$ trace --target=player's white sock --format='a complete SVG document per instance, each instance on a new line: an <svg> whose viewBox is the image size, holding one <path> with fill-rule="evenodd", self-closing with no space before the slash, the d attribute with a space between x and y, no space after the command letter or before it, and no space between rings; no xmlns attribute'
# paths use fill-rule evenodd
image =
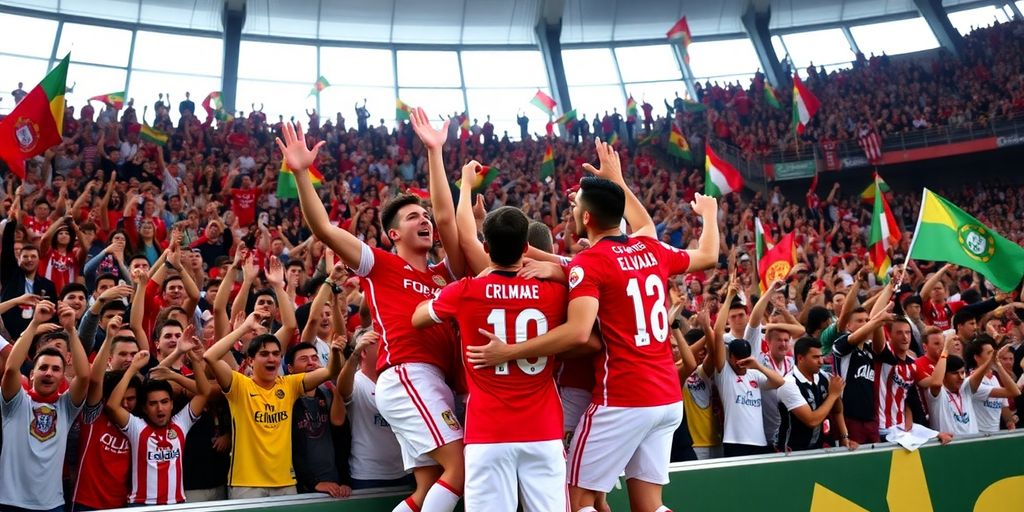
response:
<svg viewBox="0 0 1024 512"><path fill-rule="evenodd" d="M428 491L421 508L421 512L452 512L456 506L461 496L455 493L448 484L439 479Z"/></svg>
<svg viewBox="0 0 1024 512"><path fill-rule="evenodd" d="M578 510L577 512L597 512L596 508L592 506L587 506Z"/></svg>
<svg viewBox="0 0 1024 512"><path fill-rule="evenodd" d="M392 512L421 512L421 508L417 507L411 497L404 500L395 507Z"/></svg>
<svg viewBox="0 0 1024 512"><path fill-rule="evenodd" d="M662 506L655 510L657 511L654 512L673 512L669 508L665 506Z"/></svg>

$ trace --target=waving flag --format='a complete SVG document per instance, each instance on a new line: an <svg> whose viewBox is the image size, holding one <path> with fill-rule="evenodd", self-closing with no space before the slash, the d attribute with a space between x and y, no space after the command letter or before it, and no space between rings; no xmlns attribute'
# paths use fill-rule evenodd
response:
<svg viewBox="0 0 1024 512"><path fill-rule="evenodd" d="M481 166L476 170L477 184L472 190L479 190L487 187L496 179L500 172L498 168L490 166ZM461 187L461 178L456 181L456 186Z"/></svg>
<svg viewBox="0 0 1024 512"><path fill-rule="evenodd" d="M888 251L901 240L902 234L894 216L880 188L881 180L876 174L873 212L871 228L869 237L870 259L876 278L885 283L888 279L888 271L891 266L891 262Z"/></svg>
<svg viewBox="0 0 1024 512"><path fill-rule="evenodd" d="M873 205L875 201L875 195L876 189L881 191L883 194L889 192L890 189L886 182L883 181L878 173L874 173L873 178L873 182L860 194L861 202L866 205Z"/></svg>
<svg viewBox="0 0 1024 512"><path fill-rule="evenodd" d="M764 95L765 101L768 105L772 107L780 110L783 108L780 101L776 90L769 84L765 83Z"/></svg>
<svg viewBox="0 0 1024 512"><path fill-rule="evenodd" d="M741 189L743 185L743 179L739 172L726 161L718 157L714 152L709 143L706 147L706 161L705 194L716 197L721 197L727 194Z"/></svg>
<svg viewBox="0 0 1024 512"><path fill-rule="evenodd" d="M666 37L671 41L675 41L679 43L682 49L684 59L685 63L689 63L688 47L692 41L692 36L685 16L683 16L672 26L666 34Z"/></svg>
<svg viewBox="0 0 1024 512"><path fill-rule="evenodd" d="M796 264L796 249L794 232L790 232L779 240L777 244L766 250L757 262L757 269L762 293L774 280L785 279Z"/></svg>
<svg viewBox="0 0 1024 512"><path fill-rule="evenodd" d="M296 179L293 170L288 167L283 160L281 164L276 194L278 198L285 199L297 199L298 195ZM323 182L323 176L314 165L307 170L310 180L315 188L319 188Z"/></svg>
<svg viewBox="0 0 1024 512"><path fill-rule="evenodd" d="M577 114L576 109L573 109L568 112L563 113L560 117L557 118L555 122L558 124L565 126L565 129L571 131L576 123L577 118Z"/></svg>
<svg viewBox="0 0 1024 512"><path fill-rule="evenodd" d="M550 143L546 148L540 169L540 177L541 181L553 176L555 171L555 165L553 155L553 151Z"/></svg>
<svg viewBox="0 0 1024 512"><path fill-rule="evenodd" d="M638 115L638 108L636 102L631 95L627 100L626 107L627 117L627 121L631 123L635 121Z"/></svg>
<svg viewBox="0 0 1024 512"><path fill-rule="evenodd" d="M69 59L69 53L43 79L39 84L30 91L0 123L0 159L4 160L14 174L23 179L25 175L24 161L42 153L61 142L65 107L64 97Z"/></svg>
<svg viewBox="0 0 1024 512"><path fill-rule="evenodd" d="M165 133L152 127L144 122L140 130L139 134L142 139L156 144L164 147L168 142L169 136Z"/></svg>
<svg viewBox="0 0 1024 512"><path fill-rule="evenodd" d="M313 86L308 96L317 95L325 89L331 85L326 78L322 76L320 76Z"/></svg>
<svg viewBox="0 0 1024 512"><path fill-rule="evenodd" d="M126 94L123 90L122 92L116 92L92 97L87 100L89 101L100 101L115 109L121 109L125 101Z"/></svg>
<svg viewBox="0 0 1024 512"><path fill-rule="evenodd" d="M400 99L396 99L396 120L401 121L409 120L411 112L411 107Z"/></svg>
<svg viewBox="0 0 1024 512"><path fill-rule="evenodd" d="M539 108L550 116L554 114L554 108L556 104L555 100L540 90L538 89L534 97L530 103L531 103Z"/></svg>
<svg viewBox="0 0 1024 512"><path fill-rule="evenodd" d="M690 160L692 157L688 144L679 127L673 122L668 144L667 151L674 156L681 159Z"/></svg>
<svg viewBox="0 0 1024 512"><path fill-rule="evenodd" d="M801 81L798 74L794 73L793 98L793 109L792 122L795 130L798 135L802 135L807 125L820 106L820 102L808 88Z"/></svg>

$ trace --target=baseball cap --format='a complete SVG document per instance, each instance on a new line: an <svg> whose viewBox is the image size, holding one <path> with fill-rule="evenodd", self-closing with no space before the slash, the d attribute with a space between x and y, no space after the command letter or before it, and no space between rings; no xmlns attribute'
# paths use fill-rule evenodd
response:
<svg viewBox="0 0 1024 512"><path fill-rule="evenodd" d="M746 340L741 338L736 338L729 343L728 348L728 354L738 359L745 359L751 356L752 351L750 343Z"/></svg>

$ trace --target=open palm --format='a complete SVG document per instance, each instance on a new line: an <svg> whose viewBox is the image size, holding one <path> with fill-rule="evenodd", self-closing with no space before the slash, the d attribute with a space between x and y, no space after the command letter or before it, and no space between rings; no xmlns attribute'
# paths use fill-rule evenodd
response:
<svg viewBox="0 0 1024 512"><path fill-rule="evenodd" d="M422 108L417 107L411 111L410 119L413 129L424 145L429 149L439 149L443 146L447 139L448 133L448 128L450 121L445 121L440 130L436 130L431 126L428 116Z"/></svg>
<svg viewBox="0 0 1024 512"><path fill-rule="evenodd" d="M308 169L315 160L321 147L326 143L320 140L311 150L307 147L300 122L294 126L289 123L284 123L282 126L283 143L280 137L275 140L289 168L295 171L300 171Z"/></svg>

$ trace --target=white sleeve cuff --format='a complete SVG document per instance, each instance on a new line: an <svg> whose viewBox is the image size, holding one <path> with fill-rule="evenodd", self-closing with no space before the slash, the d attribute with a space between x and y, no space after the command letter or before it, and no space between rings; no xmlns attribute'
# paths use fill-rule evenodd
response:
<svg viewBox="0 0 1024 512"><path fill-rule="evenodd" d="M375 257L371 248L366 243L361 243L361 252L359 266L355 271L356 274L361 277L366 277L373 269Z"/></svg>
<svg viewBox="0 0 1024 512"><path fill-rule="evenodd" d="M427 309L430 316L434 322L439 324L443 322L437 315L433 307L434 300L430 300L427 304Z"/></svg>

